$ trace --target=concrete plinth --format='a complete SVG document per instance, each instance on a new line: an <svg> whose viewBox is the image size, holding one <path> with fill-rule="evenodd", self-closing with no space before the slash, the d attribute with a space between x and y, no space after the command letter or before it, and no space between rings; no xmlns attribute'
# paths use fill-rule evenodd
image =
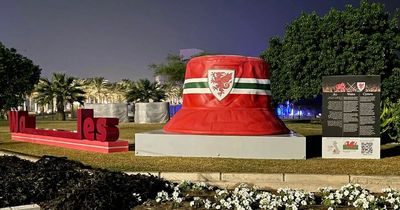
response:
<svg viewBox="0 0 400 210"><path fill-rule="evenodd" d="M211 157L234 158L263 159L306 159L306 137L294 133L282 135L254 136L239 136L217 135L199 135L177 134L167 134L160 130L135 134L135 153L139 156L168 156L191 157Z"/></svg>

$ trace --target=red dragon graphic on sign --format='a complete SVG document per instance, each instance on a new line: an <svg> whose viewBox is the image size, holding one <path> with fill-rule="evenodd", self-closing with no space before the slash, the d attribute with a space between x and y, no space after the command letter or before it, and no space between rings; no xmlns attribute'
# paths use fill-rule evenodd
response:
<svg viewBox="0 0 400 210"><path fill-rule="evenodd" d="M358 146L357 141L346 141L343 145L343 149L346 150L358 150Z"/></svg>
<svg viewBox="0 0 400 210"><path fill-rule="evenodd" d="M221 100L229 94L233 87L234 77L234 71L232 70L209 70L208 75L208 81L210 89L214 96L219 100Z"/></svg>
<svg viewBox="0 0 400 210"><path fill-rule="evenodd" d="M339 83L335 85L335 92L346 92L346 86L344 82L340 83Z"/></svg>

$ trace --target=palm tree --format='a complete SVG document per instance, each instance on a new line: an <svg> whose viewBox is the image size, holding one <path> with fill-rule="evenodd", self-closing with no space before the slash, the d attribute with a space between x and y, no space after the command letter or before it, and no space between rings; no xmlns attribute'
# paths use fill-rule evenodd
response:
<svg viewBox="0 0 400 210"><path fill-rule="evenodd" d="M72 78L74 79L73 80L67 87L67 93L65 99L71 106L71 115L73 118L74 112L74 107L73 103L76 102L77 102L81 105L83 105L86 98L84 97L85 92L83 89L83 84L81 80Z"/></svg>
<svg viewBox="0 0 400 210"><path fill-rule="evenodd" d="M163 87L156 82L151 82L147 79L140 79L139 81L135 82L131 88L126 94L125 96L127 100L127 102L158 102L165 98L165 92L163 89Z"/></svg>
<svg viewBox="0 0 400 210"><path fill-rule="evenodd" d="M43 107L46 105L50 105L51 107L51 112L53 115L54 105L54 98L55 94L53 89L52 87L52 83L46 78L40 78L38 85L37 83L35 89L35 94L34 98L38 104L39 105Z"/></svg>
<svg viewBox="0 0 400 210"><path fill-rule="evenodd" d="M115 82L113 83L109 83L107 86L107 95L111 102L112 103L120 103L125 101L125 96L124 98L125 92L128 90L119 82Z"/></svg>
<svg viewBox="0 0 400 210"><path fill-rule="evenodd" d="M181 85L167 84L166 84L164 89L165 89L167 101L168 101L173 104L178 104L182 98L183 91L183 87Z"/></svg>
<svg viewBox="0 0 400 210"><path fill-rule="evenodd" d="M43 102L49 103L51 101L55 98L57 110L57 119L65 120L65 113L64 109L67 102L73 106L73 102L77 101L81 104L83 104L85 91L81 90L81 84L77 82L75 78L68 76L63 73L54 73L50 82L48 79L41 79L36 90L38 94L37 100Z"/></svg>
<svg viewBox="0 0 400 210"><path fill-rule="evenodd" d="M106 81L104 77L93 77L95 78L91 78L87 79L87 84L86 86L88 94L88 97L93 98L95 103L103 103L104 101L107 90L107 79Z"/></svg>

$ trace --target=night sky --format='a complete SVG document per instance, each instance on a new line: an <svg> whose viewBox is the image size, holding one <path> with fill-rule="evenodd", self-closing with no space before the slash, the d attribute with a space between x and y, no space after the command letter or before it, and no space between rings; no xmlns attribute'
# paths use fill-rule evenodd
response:
<svg viewBox="0 0 400 210"><path fill-rule="evenodd" d="M347 3L358 7L359 0L350 1L340 0L331 1L313 0L249 0L170 0L133 0L127 1L50 0L0 0L0 41L8 47L16 48L18 52L31 59L42 68L42 76L49 76L54 72L64 72L70 75L80 77L87 77L102 76L111 81L117 81L125 78L135 80L142 78L153 79L153 72L147 68L149 64L163 62L168 53L179 54L179 49L190 48L198 48L212 53L229 54L237 54L249 56L257 56L267 48L269 37L283 35L285 26L300 15L302 11L307 12L315 11L322 16L332 7L342 10ZM396 7L400 7L400 1L379 1L385 3L388 10L393 11Z"/></svg>

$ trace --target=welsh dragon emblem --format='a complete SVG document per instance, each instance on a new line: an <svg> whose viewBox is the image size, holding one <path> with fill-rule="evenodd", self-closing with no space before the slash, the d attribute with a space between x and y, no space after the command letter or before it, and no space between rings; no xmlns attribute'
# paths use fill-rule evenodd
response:
<svg viewBox="0 0 400 210"><path fill-rule="evenodd" d="M233 87L235 76L234 78L235 71L233 70L208 70L208 84L212 94L220 101L226 97L231 91Z"/></svg>

